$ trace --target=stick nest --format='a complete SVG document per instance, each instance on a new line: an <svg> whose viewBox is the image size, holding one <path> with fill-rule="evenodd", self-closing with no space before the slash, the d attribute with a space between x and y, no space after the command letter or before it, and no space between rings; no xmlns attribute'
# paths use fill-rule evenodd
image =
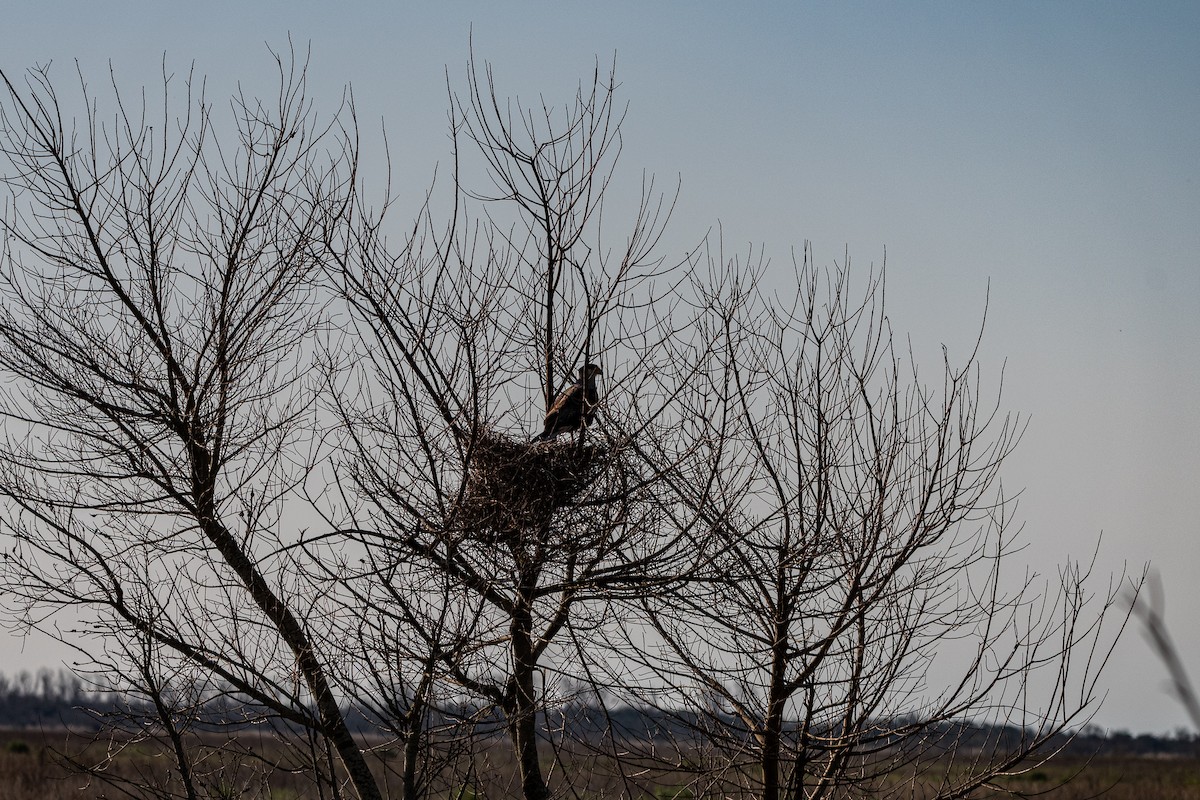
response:
<svg viewBox="0 0 1200 800"><path fill-rule="evenodd" d="M490 542L517 540L525 532L542 531L548 526L555 511L569 505L595 478L602 468L606 448L570 437L548 442L532 443L516 440L492 431L482 431L470 445L466 487L455 514L455 526L468 538Z"/></svg>

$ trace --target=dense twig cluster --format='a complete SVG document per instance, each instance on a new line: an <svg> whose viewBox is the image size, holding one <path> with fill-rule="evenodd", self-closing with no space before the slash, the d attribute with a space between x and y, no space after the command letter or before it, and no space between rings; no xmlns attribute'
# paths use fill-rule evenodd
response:
<svg viewBox="0 0 1200 800"><path fill-rule="evenodd" d="M492 431L480 432L471 446L470 466L461 500L451 511L449 528L459 530L462 536L493 542L516 542L526 532L550 529L555 511L571 507L580 493L593 484L610 455L604 446L588 441L531 445L526 441Z"/></svg>

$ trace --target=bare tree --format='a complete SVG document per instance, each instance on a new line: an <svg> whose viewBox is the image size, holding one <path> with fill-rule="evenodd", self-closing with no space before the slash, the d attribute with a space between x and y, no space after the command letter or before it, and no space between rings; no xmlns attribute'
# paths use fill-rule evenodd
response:
<svg viewBox="0 0 1200 800"><path fill-rule="evenodd" d="M233 136L227 136L196 81L163 75L161 104L112 89L106 110L80 74L80 118L65 109L46 69L31 70L23 87L4 74L0 143L6 163L0 354L5 432L0 452L0 491L9 503L4 589L35 620L56 610L80 617L79 633L103 650L107 641L143 639L181 663L199 667L265 713L324 737L361 798L382 796L349 727L327 667L324 631L310 623L320 599L291 578L281 514L292 488L304 475L290 455L311 432L313 387L304 379L321 313L313 288L321 260L321 232L345 216L356 163L355 134L336 117L320 123L305 96L305 64L289 54L276 58L279 90L270 104L240 94L231 101ZM170 99L178 87L185 100L177 113Z"/></svg>
<svg viewBox="0 0 1200 800"><path fill-rule="evenodd" d="M1095 681L1108 653L1099 625L1114 601L1113 586L1090 618L1085 610L1085 570L1068 566L1043 586L1034 574L1009 582L1002 571L1016 547L1009 524L1012 502L1000 487L999 471L1023 427L984 394L976 351L955 365L947 354L931 386L921 379L913 353L897 346L883 306L883 273L872 273L861 290L852 288L849 262L824 271L814 266L807 246L795 273L796 296L766 301L757 293L760 274L730 261L746 289L732 294L725 305L724 370L710 374L709 395L722 398L729 413L712 417L710 440L722 441L717 490L682 498L709 522L719 541L707 576L668 596L648 598L642 608L659 644L635 651L652 677L634 696L676 713L701 736L686 741L693 755L712 747L719 757L701 764L698 780L728 796L791 798L908 793L920 785L928 796L962 797L1061 744L1060 733L1085 721L1098 702ZM994 725L1018 727L1012 740L966 739Z"/></svg>
<svg viewBox="0 0 1200 800"><path fill-rule="evenodd" d="M663 508L661 457L683 464L694 450L686 431L664 423L688 402L701 404L693 377L708 364L709 346L692 332L703 309L680 313L684 275L652 255L670 207L647 180L634 219L613 245L601 211L621 142L613 76L597 72L565 108L502 101L489 68L470 63L466 98L452 98L455 172L452 197L440 222L433 195L408 238L394 249L384 237L384 214L363 215L350 240L330 241L328 249L339 254L337 276L354 324L356 373L337 372L333 396L348 459L337 472L346 501L329 521L365 552L363 572L338 579L378 613L378 637L414 642L410 658L460 694L464 707L498 710L517 758L523 796L542 799L551 793L538 748L554 735L544 721L613 597L661 592L694 557L685 524ZM541 415L579 367L590 362L605 367L605 415L591 428L546 444L529 441ZM485 192L469 187L467 173L492 184Z"/></svg>

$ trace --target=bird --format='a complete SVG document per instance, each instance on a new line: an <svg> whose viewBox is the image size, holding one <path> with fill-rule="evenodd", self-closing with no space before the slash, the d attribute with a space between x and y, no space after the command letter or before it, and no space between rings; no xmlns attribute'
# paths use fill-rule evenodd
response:
<svg viewBox="0 0 1200 800"><path fill-rule="evenodd" d="M546 413L543 432L534 438L533 442L549 441L555 439L559 434L573 432L592 422L599 399L595 378L603 372L598 365L588 363L579 369L579 379L560 393Z"/></svg>

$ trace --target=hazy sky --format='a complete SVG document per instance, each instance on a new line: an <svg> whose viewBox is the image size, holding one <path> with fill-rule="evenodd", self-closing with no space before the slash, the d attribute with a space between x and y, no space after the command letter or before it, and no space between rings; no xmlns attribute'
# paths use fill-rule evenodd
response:
<svg viewBox="0 0 1200 800"><path fill-rule="evenodd" d="M399 191L416 203L437 161L446 161L446 75L460 89L471 31L477 57L493 62L502 93L561 101L595 65L616 59L621 98L629 103L621 177L636 184L643 169L683 188L665 249L676 256L720 223L728 248L763 246L785 278L791 248L810 240L819 265L850 257L864 269L888 255L890 316L897 331L911 331L919 351L946 342L952 355L968 351L991 285L983 364L995 376L1005 367L1004 406L1030 417L1027 435L1005 470L1005 487L1025 489L1018 512L1028 547L1012 566L1052 576L1066 558L1089 559L1102 532L1097 570L1104 574L1151 563L1162 579L1171 629L1199 679L1200 527L1194 512L1200 489L1200 115L1200 3L936 3L434 3L196 2L62 2L10 3L0 29L0 66L11 73L51 60L60 80L70 80L75 59L100 82L110 60L122 85L154 84L165 53L170 72L194 66L209 77L209 96L220 99L241 81L250 89L270 90L268 45L312 44L312 96L331 110L343 85L352 83L363 127L388 126ZM1115 727L1164 732L1184 723L1184 715L1165 691L1165 673L1135 630L1123 643L1105 681L1110 695L1097 721ZM54 662L55 655L41 643L12 641L0 670Z"/></svg>

